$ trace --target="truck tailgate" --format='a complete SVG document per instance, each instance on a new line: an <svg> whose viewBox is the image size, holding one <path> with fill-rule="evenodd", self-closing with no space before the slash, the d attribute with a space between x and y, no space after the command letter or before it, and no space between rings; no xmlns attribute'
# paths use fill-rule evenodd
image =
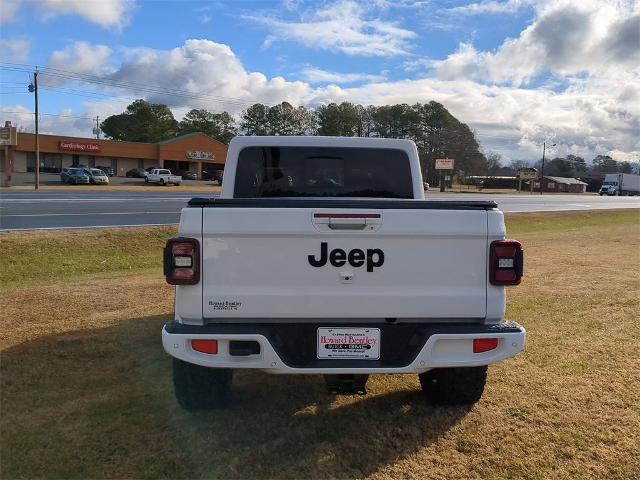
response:
<svg viewBox="0 0 640 480"><path fill-rule="evenodd" d="M487 274L487 211L482 208L377 208L374 202L370 208L334 208L334 203L326 202L293 208L263 207L228 208L223 205L203 209L202 263L203 317L217 320L239 318L274 319L368 319L372 318L459 319L480 319L486 316Z"/></svg>

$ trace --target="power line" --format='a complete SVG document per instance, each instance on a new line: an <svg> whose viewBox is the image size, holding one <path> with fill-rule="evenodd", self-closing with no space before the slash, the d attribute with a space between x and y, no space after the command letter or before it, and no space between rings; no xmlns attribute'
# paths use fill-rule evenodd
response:
<svg viewBox="0 0 640 480"><path fill-rule="evenodd" d="M256 100L246 100L238 98L192 92L185 90L162 87L157 87L146 84L137 83L128 81L120 81L113 79L107 79L77 72L47 67L41 70L41 76L56 78L67 81L75 81L83 83L87 83L105 87L123 89L146 94L183 98L195 100L206 100L239 106L246 105L251 105L259 102ZM24 64L20 64L5 62L0 62L0 69L17 72L28 73L35 66Z"/></svg>
<svg viewBox="0 0 640 480"><path fill-rule="evenodd" d="M70 115L60 114L47 113L39 112L39 116L52 116L56 117L65 118L84 119L93 121L96 117L87 117ZM0 113L12 114L25 115L33 116L34 114L33 112L15 111L10 111L0 110Z"/></svg>

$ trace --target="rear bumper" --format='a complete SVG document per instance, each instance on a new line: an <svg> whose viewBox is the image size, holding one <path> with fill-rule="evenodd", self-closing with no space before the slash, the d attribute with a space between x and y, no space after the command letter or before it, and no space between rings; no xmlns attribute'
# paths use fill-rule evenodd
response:
<svg viewBox="0 0 640 480"><path fill-rule="evenodd" d="M252 324L192 326L173 322L167 323L162 330L162 340L165 351L174 357L189 363L208 367L237 369L250 368L276 374L330 374L421 373L434 368L483 366L515 356L524 348L526 332L522 326L510 321L490 326L471 324L436 324L374 325L382 328L380 360L320 360L316 358L316 329L325 324L288 324L280 325ZM244 356L232 356L229 352L230 341L256 341L260 346L260 353ZM191 340L214 339L218 341L218 354L199 353L191 348ZM473 340L480 338L498 338L498 344L495 349L480 353L473 353Z"/></svg>

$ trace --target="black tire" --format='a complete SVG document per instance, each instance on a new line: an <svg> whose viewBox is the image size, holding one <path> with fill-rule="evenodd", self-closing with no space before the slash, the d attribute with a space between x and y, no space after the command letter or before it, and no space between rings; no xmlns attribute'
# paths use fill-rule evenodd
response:
<svg viewBox="0 0 640 480"><path fill-rule="evenodd" d="M226 405L232 381L232 370L211 368L204 367L173 359L173 380L176 399L182 408L189 411L221 408Z"/></svg>
<svg viewBox="0 0 640 480"><path fill-rule="evenodd" d="M487 366L479 367L451 368L434 369L419 375L420 383L424 394L430 402L436 405L470 405L476 403L481 397L485 386L487 375Z"/></svg>

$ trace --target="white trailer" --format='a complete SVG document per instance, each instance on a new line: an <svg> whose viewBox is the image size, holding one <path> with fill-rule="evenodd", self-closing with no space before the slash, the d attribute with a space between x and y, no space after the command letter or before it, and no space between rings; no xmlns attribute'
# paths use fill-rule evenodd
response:
<svg viewBox="0 0 640 480"><path fill-rule="evenodd" d="M617 196L629 196L640 195L640 175L620 173L615 173L606 175L599 193L600 195Z"/></svg>

